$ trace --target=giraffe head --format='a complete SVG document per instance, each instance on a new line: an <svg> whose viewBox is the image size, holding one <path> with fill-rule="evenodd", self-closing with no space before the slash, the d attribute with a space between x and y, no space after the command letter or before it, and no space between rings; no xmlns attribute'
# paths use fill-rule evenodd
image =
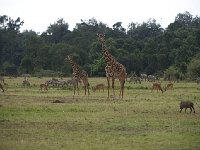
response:
<svg viewBox="0 0 200 150"><path fill-rule="evenodd" d="M98 40L101 42L105 42L105 38L104 40L105 35L101 33L97 33Z"/></svg>
<svg viewBox="0 0 200 150"><path fill-rule="evenodd" d="M72 59L71 56L67 55L67 57L63 60L67 61L70 61Z"/></svg>

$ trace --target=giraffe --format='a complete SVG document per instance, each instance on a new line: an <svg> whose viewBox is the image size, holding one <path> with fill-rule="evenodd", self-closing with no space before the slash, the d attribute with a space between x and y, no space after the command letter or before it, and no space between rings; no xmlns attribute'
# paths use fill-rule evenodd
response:
<svg viewBox="0 0 200 150"><path fill-rule="evenodd" d="M90 94L89 89L88 75L86 71L80 69L79 65L73 61L72 57L68 55L67 58L64 59L67 60L71 65L73 72L73 78L76 82L76 85L74 87L74 94L75 96L75 91L77 88L78 92L78 96L79 94L79 89L78 84L80 81L81 80L82 80L84 87L85 91L85 95L86 95L86 91L88 92L88 96Z"/></svg>
<svg viewBox="0 0 200 150"><path fill-rule="evenodd" d="M100 33L97 33L97 35L98 39L102 46L102 52L107 64L105 68L106 75L107 79L108 87L108 98L110 97L109 93L110 85L110 78L112 81L112 87L113 95L115 98L114 86L115 78L118 78L121 86L120 88L120 92L119 97L123 98L124 90L124 86L127 74L126 72L126 68L120 63L116 60L114 56L112 56L106 47L105 42L104 35Z"/></svg>

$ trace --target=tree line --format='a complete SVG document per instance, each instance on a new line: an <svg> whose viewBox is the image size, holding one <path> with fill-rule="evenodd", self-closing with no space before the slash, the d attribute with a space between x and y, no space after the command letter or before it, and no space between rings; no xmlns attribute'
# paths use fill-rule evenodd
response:
<svg viewBox="0 0 200 150"><path fill-rule="evenodd" d="M81 23L77 23L72 31L69 30L69 25L63 18L59 18L56 22L48 26L47 30L39 34L32 30L20 32L20 28L24 22L20 17L13 19L5 15L0 16L0 73L6 75L25 73L44 75L59 75L70 76L72 71L71 66L63 60L68 54L72 55L77 62L82 68L88 72L89 76L105 76L105 61L101 52L101 46L96 37L96 33L100 32L105 34L106 44L111 54L113 54L117 60L125 66L128 73L133 71L137 73L156 74L158 75L171 74L184 78L188 77L193 78L200 76L200 18L197 16L193 17L188 11L183 13L179 13L175 18L174 22L170 23L166 29L162 28L160 24L157 23L155 19L150 19L146 22L140 23L131 22L126 30L122 25L122 22L115 23L112 27L108 27L105 23L98 21L94 18L87 20L81 20Z"/></svg>

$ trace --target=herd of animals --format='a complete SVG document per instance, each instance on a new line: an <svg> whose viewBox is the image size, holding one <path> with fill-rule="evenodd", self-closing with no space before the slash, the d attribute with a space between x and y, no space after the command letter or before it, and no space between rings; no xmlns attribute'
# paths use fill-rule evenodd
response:
<svg viewBox="0 0 200 150"><path fill-rule="evenodd" d="M115 97L115 93L114 89L115 85L115 79L118 79L120 83L120 90L119 97L123 98L124 92L124 85L127 80L128 77L125 66L118 62L115 58L109 51L106 46L105 38L104 34L98 33L97 34L97 38L100 43L102 47L102 53L106 62L105 72L106 74L107 81L108 99L110 96L110 84L113 92L112 96ZM48 87L51 85L53 86L57 86L72 85L74 89L74 96L77 89L78 95L79 93L79 84L83 83L85 94L90 94L89 89L90 85L88 79L88 75L86 71L85 70L81 70L79 65L73 60L72 56L68 55L64 60L71 64L72 69L73 73L72 74L72 79L65 81L52 78L52 80L49 80L44 83L40 84L40 90L48 91ZM132 82L141 84L141 81L146 80L144 81L154 82L151 89L152 91L155 90L163 92L170 89L173 89L173 84L171 81L166 87L162 88L160 83L155 81L160 79L152 75L141 74L140 77L131 74L129 78L130 78L128 82L130 83ZM190 101L181 101L180 106L180 113L184 107L185 109L185 113L187 108L190 108L191 112L193 111L195 114L194 104ZM25 88L25 86L30 86L30 81L29 83L28 79L30 76L29 74L23 74L24 79L22 84ZM92 89L95 93L96 90L103 90L104 92L105 85L103 84L99 84L94 87L92 87ZM3 87L2 83L6 84L3 77L0 77L1 82L0 85L0 90L1 88L4 93L5 89ZM200 82L200 78L197 78L197 84L199 84Z"/></svg>

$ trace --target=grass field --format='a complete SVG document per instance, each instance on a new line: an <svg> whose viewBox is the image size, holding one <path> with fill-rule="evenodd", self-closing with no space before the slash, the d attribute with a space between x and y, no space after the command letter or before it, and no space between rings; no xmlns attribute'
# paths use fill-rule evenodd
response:
<svg viewBox="0 0 200 150"><path fill-rule="evenodd" d="M8 84L6 92L0 92L0 150L27 150L31 149L52 150L67 150L65 149L74 150L115 150L119 149L124 150L152 150L167 150L171 149L176 150L200 150L200 106L200 85L190 82L186 82L174 83L174 89L163 93L155 91L151 92L150 88L153 83L145 82L141 84L132 84L126 83L125 88L124 99L107 99L107 90L98 92L91 92L90 96L85 96L82 88L80 94L73 97L73 91L68 89L54 88L50 88L48 92L43 92L39 91L39 84L44 82L48 78L29 78L32 85L30 88L24 88L21 84L24 78L12 78L14 79L5 78L5 82ZM189 113L189 108L186 112L179 113L179 106L180 100L192 100L195 104L196 113ZM89 78L89 83L93 86L98 83L106 83L106 78ZM116 95L119 95L119 84L116 79L117 86ZM65 103L51 103L56 100L59 100ZM163 87L168 82L162 82Z"/></svg>

